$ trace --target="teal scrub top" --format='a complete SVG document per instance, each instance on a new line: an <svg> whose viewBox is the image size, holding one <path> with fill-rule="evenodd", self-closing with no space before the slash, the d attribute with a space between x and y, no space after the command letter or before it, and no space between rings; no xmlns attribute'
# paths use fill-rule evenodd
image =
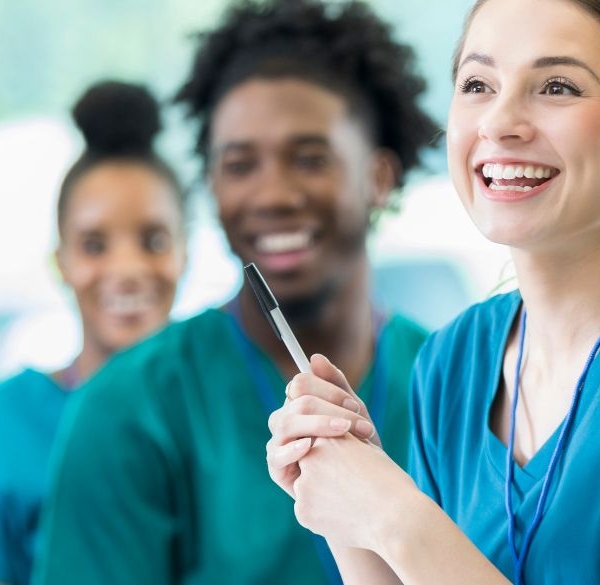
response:
<svg viewBox="0 0 600 585"><path fill-rule="evenodd" d="M153 338L116 357L80 390L65 422L56 455L53 483L46 513L42 555L36 569L35 585L171 585L327 585L340 579L330 575L323 544L295 521L292 500L269 479L264 448L270 437L267 422L269 411L283 403L286 382L272 361L247 338L232 314L214 308L185 322L173 324ZM382 414L380 431L385 448L400 465L407 464L409 432L408 391L411 366L425 335L421 328L397 315L387 320L379 338L375 362L358 390L363 399Z"/></svg>
<svg viewBox="0 0 600 585"><path fill-rule="evenodd" d="M469 309L451 324L428 339L415 363L412 408L414 436L410 467L417 484L440 505L485 555L512 581L514 574L508 543L508 521L505 506L506 447L492 432L488 424L491 406L501 382L503 358L509 333L522 301L517 291L504 295L499 295ZM588 375L574 423L563 454L554 476L542 521L534 535L524 568L524 585L600 584L600 506L597 499L600 492L600 359L596 358ZM516 518L516 542L518 548L535 512L543 481L558 435L558 429L523 468L515 464L513 507Z"/></svg>
<svg viewBox="0 0 600 585"><path fill-rule="evenodd" d="M0 582L15 585L25 585L29 584L34 552L37 545L38 521L42 501L45 495L50 451L57 431L57 427L70 393L62 389L47 374L30 369L26 370L0 384Z"/></svg>

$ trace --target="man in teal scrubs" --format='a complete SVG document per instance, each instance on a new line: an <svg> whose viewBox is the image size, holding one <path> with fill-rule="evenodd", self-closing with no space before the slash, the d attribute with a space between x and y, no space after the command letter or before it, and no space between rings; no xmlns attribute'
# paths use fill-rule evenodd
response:
<svg viewBox="0 0 600 585"><path fill-rule="evenodd" d="M414 72L411 49L394 41L389 28L361 3L338 4L334 11L313 0L247 2L231 9L218 29L200 39L193 67L177 98L199 124L197 144L231 248L243 263L255 262L270 286L306 354L325 353L341 368L368 406L388 453L402 465L406 464L409 431L407 389L412 362L425 336L420 328L401 316L382 315L370 302L366 237L373 214L387 205L392 189L402 186L406 172L418 164L420 149L431 142L436 127L416 104L425 84ZM297 524L290 499L270 481L265 460L268 415L284 401L286 383L297 369L261 312L246 283L228 304L172 326L139 346L116 357L81 393L64 426L56 455L52 494L46 510L44 550L37 565L36 585L140 585L144 584L321 585L341 582L325 543Z"/></svg>

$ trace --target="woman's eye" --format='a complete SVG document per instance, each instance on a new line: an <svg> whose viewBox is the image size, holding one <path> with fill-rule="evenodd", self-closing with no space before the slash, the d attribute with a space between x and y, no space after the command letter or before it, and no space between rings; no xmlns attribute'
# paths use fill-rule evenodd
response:
<svg viewBox="0 0 600 585"><path fill-rule="evenodd" d="M106 244L104 238L98 236L94 236L85 238L82 242L82 246L83 250L87 255L96 256L102 254L106 249Z"/></svg>
<svg viewBox="0 0 600 585"><path fill-rule="evenodd" d="M143 235L143 246L146 251L153 253L163 253L169 251L171 247L171 239L170 234L162 230L154 230Z"/></svg>
<svg viewBox="0 0 600 585"><path fill-rule="evenodd" d="M575 96L579 96L583 93L575 85L566 79L561 78L548 80L544 85L541 92L543 94L554 96L564 95Z"/></svg>
<svg viewBox="0 0 600 585"><path fill-rule="evenodd" d="M489 89L487 85L481 80L476 78L469 78L459 84L460 93L471 93L475 94L482 93L486 93Z"/></svg>

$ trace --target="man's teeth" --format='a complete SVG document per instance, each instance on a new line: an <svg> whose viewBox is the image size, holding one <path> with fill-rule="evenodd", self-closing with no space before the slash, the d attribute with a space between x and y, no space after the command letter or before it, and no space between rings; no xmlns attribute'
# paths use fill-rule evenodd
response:
<svg viewBox="0 0 600 585"><path fill-rule="evenodd" d="M484 177L494 180L498 180L502 179L509 180L519 178L538 179L538 180L551 178L556 173L554 168L529 165L504 165L496 163L487 163L483 165L482 172Z"/></svg>
<svg viewBox="0 0 600 585"><path fill-rule="evenodd" d="M265 235L258 238L256 242L256 247L259 252L266 253L283 253L297 251L305 249L311 244L311 234L307 232L296 232L294 233L282 233Z"/></svg>
<svg viewBox="0 0 600 585"><path fill-rule="evenodd" d="M113 295L106 297L103 301L103 305L105 310L112 313L124 314L139 313L148 309L153 304L152 296L146 293L141 294Z"/></svg>

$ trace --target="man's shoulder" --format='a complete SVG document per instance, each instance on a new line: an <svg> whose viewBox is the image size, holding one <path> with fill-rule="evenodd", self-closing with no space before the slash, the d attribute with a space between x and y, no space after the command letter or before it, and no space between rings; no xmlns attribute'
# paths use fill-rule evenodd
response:
<svg viewBox="0 0 600 585"><path fill-rule="evenodd" d="M399 338L403 337L407 337L423 340L430 334L425 327L416 321L401 313L395 312L386 317L385 328Z"/></svg>
<svg viewBox="0 0 600 585"><path fill-rule="evenodd" d="M227 315L217 309L209 309L182 321L173 322L144 340L112 356L82 388L85 392L96 392L95 387L127 387L129 392L141 391L163 383L165 379L177 377L177 373L186 370L195 362L209 360L211 355L218 351L227 332Z"/></svg>

